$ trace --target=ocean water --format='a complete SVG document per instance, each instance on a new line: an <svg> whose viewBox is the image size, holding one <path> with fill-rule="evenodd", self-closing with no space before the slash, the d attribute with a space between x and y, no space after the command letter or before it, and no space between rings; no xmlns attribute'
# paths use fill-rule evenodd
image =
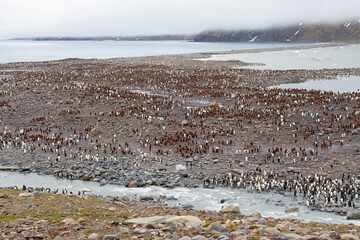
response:
<svg viewBox="0 0 360 240"><path fill-rule="evenodd" d="M18 186L20 189L23 185L35 187L47 187L52 190L57 189L61 192L62 188L75 193L86 190L91 194L118 196L151 196L158 199L161 195L172 196L178 199L165 202L169 205L180 205L191 204L196 209L202 209L218 211L231 204L239 206L243 214L249 215L256 211L260 212L264 217L287 218L301 219L311 221L335 223L344 223L346 224L353 223L360 226L360 221L356 220L346 220L346 217L327 212L312 211L303 204L304 200L295 198L289 193L286 195L281 195L274 192L259 193L255 192L249 192L244 189L220 188L211 189L199 188L180 188L168 189L154 186L141 188L127 188L123 186L113 185L109 184L102 186L97 182L87 182L79 180L68 180L60 179L50 176L38 175L33 173L29 174L22 174L15 172L4 172L0 171L0 187ZM293 203L299 207L299 212L291 213L285 213L285 209ZM224 199L226 203L219 203ZM356 202L358 206L360 203Z"/></svg>
<svg viewBox="0 0 360 240"><path fill-rule="evenodd" d="M225 51L248 49L268 48L300 45L296 43L203 43L188 41L42 41L8 40L0 40L0 63L37 61L56 60L68 58L87 58L85 59L96 58L102 59L109 58L132 57L159 55L178 54Z"/></svg>
<svg viewBox="0 0 360 240"><path fill-rule="evenodd" d="M360 44L354 44L350 45L331 47L322 47L307 49L273 51L254 53L232 54L213 55L211 58L203 59L204 61L209 60L239 60L248 63L257 63L262 65L245 66L242 68L259 69L281 70L302 69L308 69L317 70L321 69L352 68L360 68Z"/></svg>

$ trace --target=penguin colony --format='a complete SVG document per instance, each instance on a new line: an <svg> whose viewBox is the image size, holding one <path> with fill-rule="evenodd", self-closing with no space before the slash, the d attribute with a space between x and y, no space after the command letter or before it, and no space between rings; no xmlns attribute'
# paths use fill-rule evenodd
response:
<svg viewBox="0 0 360 240"><path fill-rule="evenodd" d="M360 96L360 92L342 93L295 89L268 89L267 86L287 82L297 82L309 79L328 78L339 75L360 75L360 69L312 70L293 70L287 71L236 69L219 66L190 65L191 61L178 65L165 61L160 64L146 59L104 60L80 60L74 59L37 63L14 63L0 65L0 165L17 165L24 171L40 172L64 178L100 181L104 179L109 183L124 184L135 175L142 177L138 181L152 185L167 185L166 181L159 179L171 174L179 175L181 179L175 185L193 186L202 182L207 186L210 178L221 185L238 186L240 181L233 175L227 175L231 170L240 168L244 173L261 172L257 177L272 181L263 183L259 180L246 180L250 189L261 189L285 188L299 195L304 194L314 206L319 198L326 204L353 206L358 187L352 185L360 171L359 164ZM175 164L186 165L185 173L176 173ZM344 173L351 180L348 186L341 179Z"/></svg>

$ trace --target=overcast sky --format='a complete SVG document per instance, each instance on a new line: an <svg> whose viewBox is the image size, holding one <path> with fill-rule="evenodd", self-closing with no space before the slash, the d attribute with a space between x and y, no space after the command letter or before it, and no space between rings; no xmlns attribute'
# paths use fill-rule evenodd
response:
<svg viewBox="0 0 360 240"><path fill-rule="evenodd" d="M325 21L338 21L348 17L357 16L360 20L360 0L0 0L0 38L17 37L48 36L107 36L166 34L196 33L209 29L223 28L228 29L261 28L281 24L290 24L302 22Z"/></svg>

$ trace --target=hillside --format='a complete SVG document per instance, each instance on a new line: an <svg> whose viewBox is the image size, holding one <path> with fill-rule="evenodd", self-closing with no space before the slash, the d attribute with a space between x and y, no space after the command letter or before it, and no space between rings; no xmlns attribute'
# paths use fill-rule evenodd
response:
<svg viewBox="0 0 360 240"><path fill-rule="evenodd" d="M217 30L215 31L205 31L195 36L194 41L199 42L317 42L340 41L360 41L360 20L355 20L351 21L347 21L343 23L334 25L318 24L301 24L285 27L272 28L263 30L254 30L232 31Z"/></svg>

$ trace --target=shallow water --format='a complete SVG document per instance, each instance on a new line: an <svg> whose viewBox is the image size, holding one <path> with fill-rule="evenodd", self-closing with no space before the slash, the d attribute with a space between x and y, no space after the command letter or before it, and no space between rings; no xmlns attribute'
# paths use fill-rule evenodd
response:
<svg viewBox="0 0 360 240"><path fill-rule="evenodd" d="M39 61L56 60L68 58L96 58L103 59L108 58L131 57L148 56L170 54L180 54L206 52L224 51L250 49L281 47L299 45L298 43L203 43L188 41L36 41L14 40L4 40L0 42L0 63L17 62Z"/></svg>
<svg viewBox="0 0 360 240"><path fill-rule="evenodd" d="M297 83L282 84L280 85L269 87L272 88L291 88L311 90L316 90L331 91L340 93L349 92L360 92L360 76L339 76L335 79L331 80L310 80L305 82Z"/></svg>
<svg viewBox="0 0 360 240"><path fill-rule="evenodd" d="M313 70L324 69L347 68L360 68L360 44L355 45L351 45L332 47L323 47L308 49L273 51L254 53L234 54L218 55L214 55L210 58L201 60L216 60L220 61L233 60L239 60L248 63L257 63L265 65L245 66L241 68L260 69L280 70L301 69L309 69Z"/></svg>
<svg viewBox="0 0 360 240"><path fill-rule="evenodd" d="M66 189L74 192L88 190L92 194L119 196L127 195L128 196L148 196L159 197L160 195L173 196L178 199L166 202L170 205L189 204L193 205L195 209L202 209L219 211L224 207L230 204L238 205L243 213L248 215L256 211L260 212L264 217L287 218L301 219L320 222L339 223L343 223L347 224L352 223L360 225L360 221L352 220L346 220L346 216L339 216L332 213L312 211L301 203L301 199L296 199L292 197L290 193L286 196L271 192L265 193L252 193L242 189L220 188L211 189L197 188L180 188L168 189L154 186L141 188L126 188L122 186L113 185L109 184L101 187L98 182L86 182L78 180L68 180L60 179L50 176L43 176L32 173L30 174L22 174L15 172L0 172L0 187L15 186L21 187L24 183L28 186L37 187L48 187L52 189ZM290 207L290 203L294 203L299 207L300 211L296 213L285 213L286 207ZM226 200L224 204L219 203L222 199Z"/></svg>

